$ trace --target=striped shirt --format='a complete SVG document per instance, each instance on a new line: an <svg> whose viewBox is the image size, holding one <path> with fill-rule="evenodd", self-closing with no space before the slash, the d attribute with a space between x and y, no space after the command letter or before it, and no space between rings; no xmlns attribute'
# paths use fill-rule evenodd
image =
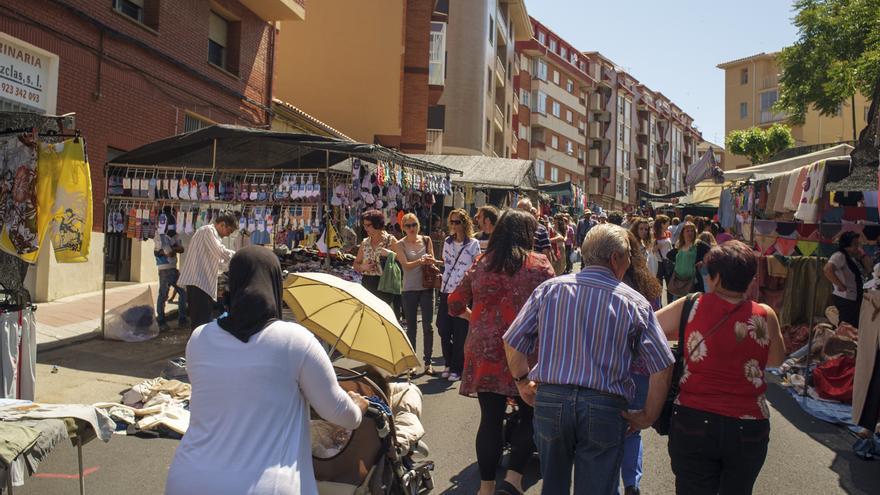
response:
<svg viewBox="0 0 880 495"><path fill-rule="evenodd" d="M550 239L547 228L540 224L538 224L534 237L534 252L542 253L547 250L551 249Z"/></svg>
<svg viewBox="0 0 880 495"><path fill-rule="evenodd" d="M537 348L537 365L530 371L529 378L540 383L575 385L621 396L630 401L634 398L635 386L631 378L631 367L637 353L648 373L654 373L665 369L673 363L673 357L661 328L647 300L636 291L616 279L608 267L590 266L579 273L554 278L540 285L532 294L503 338L507 344L525 354L532 354Z"/></svg>
<svg viewBox="0 0 880 495"><path fill-rule="evenodd" d="M178 281L178 285L182 287L189 286L197 287L216 300L217 296L217 280L221 264L229 262L235 252L222 245L220 237L212 223L201 227L194 234L189 244Z"/></svg>

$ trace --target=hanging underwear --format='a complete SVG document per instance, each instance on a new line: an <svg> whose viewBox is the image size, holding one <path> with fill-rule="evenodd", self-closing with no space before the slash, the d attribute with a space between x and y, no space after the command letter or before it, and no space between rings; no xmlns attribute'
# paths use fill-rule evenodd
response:
<svg viewBox="0 0 880 495"><path fill-rule="evenodd" d="M836 236L838 235L842 228L840 224L822 224L819 229L820 233L821 240L827 242L836 242Z"/></svg>
<svg viewBox="0 0 880 495"><path fill-rule="evenodd" d="M755 229L756 233L764 235L772 235L776 234L777 222L769 220L755 220Z"/></svg>
<svg viewBox="0 0 880 495"><path fill-rule="evenodd" d="M777 222L776 231L779 235L783 237L790 238L796 236L797 228L798 223L790 222Z"/></svg>
<svg viewBox="0 0 880 495"><path fill-rule="evenodd" d="M811 241L799 240L796 244L797 248L801 255L805 257L812 256L819 246L819 242L815 241Z"/></svg>
<svg viewBox="0 0 880 495"><path fill-rule="evenodd" d="M818 228L816 224L797 224L796 229L801 239L814 239L818 240Z"/></svg>
<svg viewBox="0 0 880 495"><path fill-rule="evenodd" d="M796 239L791 239L780 237L778 237L774 245L776 252L784 256L791 256L794 252L798 242Z"/></svg>
<svg viewBox="0 0 880 495"><path fill-rule="evenodd" d="M758 245L760 253L765 255L772 254L772 248L776 241L777 237L768 235L756 234L756 244Z"/></svg>
<svg viewBox="0 0 880 495"><path fill-rule="evenodd" d="M845 207L844 210L843 219L855 222L861 220L867 220L867 216L865 208L859 207L851 207Z"/></svg>
<svg viewBox="0 0 880 495"><path fill-rule="evenodd" d="M829 223L839 223L844 217L844 208L838 207L830 207L825 209L822 213L822 222Z"/></svg>
<svg viewBox="0 0 880 495"><path fill-rule="evenodd" d="M880 225L864 225L863 234L868 241L875 242L880 238Z"/></svg>

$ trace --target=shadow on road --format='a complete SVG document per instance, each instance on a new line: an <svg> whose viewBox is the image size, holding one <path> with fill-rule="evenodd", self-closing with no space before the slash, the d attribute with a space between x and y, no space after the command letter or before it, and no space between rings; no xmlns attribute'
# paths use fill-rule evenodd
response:
<svg viewBox="0 0 880 495"><path fill-rule="evenodd" d="M437 377L427 377L427 379L419 383L419 387L423 394L428 395L442 394L455 387L455 383L443 378Z"/></svg>
<svg viewBox="0 0 880 495"><path fill-rule="evenodd" d="M479 468L477 463L473 463L452 477L449 481L450 486L441 492L441 495L452 494L474 494L479 490L480 482ZM523 479L523 487L525 493L537 493L541 490L539 485L540 479L540 468L537 456L533 456L532 460L527 464ZM496 475L497 480L503 480L506 472L505 468L499 468ZM507 460L506 455L501 464L505 467Z"/></svg>
<svg viewBox="0 0 880 495"><path fill-rule="evenodd" d="M805 413L785 389L779 386L770 385L767 390L766 395L776 409L793 425L819 443L835 452L836 456L830 468L838 477L841 489L847 494L876 494L880 483L880 464L875 462L862 460L854 454L852 447L857 438L846 428L821 421Z"/></svg>

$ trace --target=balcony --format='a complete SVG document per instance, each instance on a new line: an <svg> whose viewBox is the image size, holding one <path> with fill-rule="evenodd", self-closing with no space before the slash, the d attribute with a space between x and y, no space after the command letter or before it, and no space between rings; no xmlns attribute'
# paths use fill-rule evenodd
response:
<svg viewBox="0 0 880 495"><path fill-rule="evenodd" d="M262 19L269 22L276 21L301 21L305 19L305 2L299 2L295 0L241 0L242 4Z"/></svg>
<svg viewBox="0 0 880 495"><path fill-rule="evenodd" d="M497 104L494 107L494 118L493 120L495 125L499 131L503 132L505 128L505 122L504 113Z"/></svg>
<svg viewBox="0 0 880 495"><path fill-rule="evenodd" d="M590 62L589 64L588 75L592 78L597 81L601 81L601 64Z"/></svg>
<svg viewBox="0 0 880 495"><path fill-rule="evenodd" d="M778 87L778 75L770 75L764 77L760 79L758 86L759 91L771 89Z"/></svg>
<svg viewBox="0 0 880 495"><path fill-rule="evenodd" d="M640 118L639 122L638 131L638 135L647 136L649 133L649 125L647 121Z"/></svg>
<svg viewBox="0 0 880 495"><path fill-rule="evenodd" d="M429 85L441 86L445 84L446 45L446 32L447 24L444 22L431 22L431 31L429 57Z"/></svg>
<svg viewBox="0 0 880 495"><path fill-rule="evenodd" d="M506 68L504 63L500 57L496 56L495 65L496 87L504 87L506 82Z"/></svg>
<svg viewBox="0 0 880 495"><path fill-rule="evenodd" d="M601 179L594 177L590 177L588 184L588 194L592 195L596 195L600 194L599 185Z"/></svg>
<svg viewBox="0 0 880 495"><path fill-rule="evenodd" d="M598 167L602 165L601 161L601 157L600 150L596 149L592 149L588 151L588 159L587 164L591 167Z"/></svg>
<svg viewBox="0 0 880 495"><path fill-rule="evenodd" d="M602 131L602 126L601 122L589 122L588 125L589 132L588 133L590 139L604 139L604 134Z"/></svg>
<svg viewBox="0 0 880 495"><path fill-rule="evenodd" d="M784 112L776 112L769 110L762 110L760 113L760 124L766 124L773 123L786 120L789 116Z"/></svg>
<svg viewBox="0 0 880 495"><path fill-rule="evenodd" d="M601 94L596 93L590 94L589 101L590 105L589 106L590 111L594 112L598 112L603 111L602 98Z"/></svg>
<svg viewBox="0 0 880 495"><path fill-rule="evenodd" d="M637 180L639 184L643 184L647 185L648 183L648 170L646 169L642 169L638 171L638 176Z"/></svg>
<svg viewBox="0 0 880 495"><path fill-rule="evenodd" d="M443 130L431 129L427 129L426 149L425 153L431 155L438 155L442 154L443 138Z"/></svg>
<svg viewBox="0 0 880 495"><path fill-rule="evenodd" d="M636 154L636 158L642 160L647 160L648 158L648 146L644 144L639 144L637 148Z"/></svg>

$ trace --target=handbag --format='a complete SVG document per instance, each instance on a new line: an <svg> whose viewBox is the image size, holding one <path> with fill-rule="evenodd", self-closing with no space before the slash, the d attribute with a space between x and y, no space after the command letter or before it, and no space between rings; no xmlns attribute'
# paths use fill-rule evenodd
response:
<svg viewBox="0 0 880 495"><path fill-rule="evenodd" d="M402 274L400 266L396 261L396 255L392 252L387 257L382 274L379 280L378 287L379 291L395 295L400 295L402 287Z"/></svg>
<svg viewBox="0 0 880 495"><path fill-rule="evenodd" d="M442 279L442 274L438 267L432 263L428 265L422 265L422 287L425 289L438 289L441 287ZM428 239L423 236L422 239L427 251Z"/></svg>
<svg viewBox="0 0 880 495"><path fill-rule="evenodd" d="M680 319L677 345L672 348L675 359L670 387L667 396L660 414L652 426L659 435L668 435L671 428L671 420L674 403L680 391L680 381L684 371L685 362L697 348L717 331L746 301L740 303L719 320L713 326L706 334L692 349L685 358L684 356L685 340L685 331L691 311L702 294L698 293L691 293L686 296Z"/></svg>
<svg viewBox="0 0 880 495"><path fill-rule="evenodd" d="M695 281L693 277L685 278L681 278L674 272L668 282L668 291L675 296L682 296L688 294L693 290Z"/></svg>

